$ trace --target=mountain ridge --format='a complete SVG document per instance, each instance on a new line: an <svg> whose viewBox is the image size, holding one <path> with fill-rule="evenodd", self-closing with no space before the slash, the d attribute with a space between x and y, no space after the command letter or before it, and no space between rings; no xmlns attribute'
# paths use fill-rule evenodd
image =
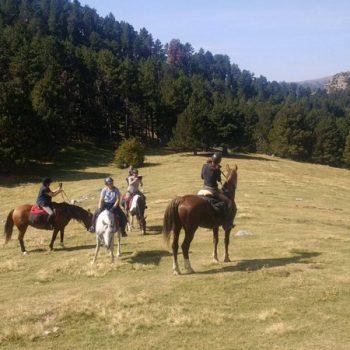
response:
<svg viewBox="0 0 350 350"><path fill-rule="evenodd" d="M296 82L296 84L305 88L309 88L313 91L320 89L325 90L329 93L339 90L343 90L347 88L350 84L350 71L346 71L344 72L340 72L335 74L331 76L315 79L306 80L304 81Z"/></svg>

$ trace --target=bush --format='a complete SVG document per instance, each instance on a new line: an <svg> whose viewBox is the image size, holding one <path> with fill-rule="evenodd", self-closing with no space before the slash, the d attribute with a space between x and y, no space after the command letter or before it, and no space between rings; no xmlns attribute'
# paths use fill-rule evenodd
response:
<svg viewBox="0 0 350 350"><path fill-rule="evenodd" d="M143 144L134 138L130 138L130 139L123 141L119 146L116 152L115 161L116 165L120 168L124 168L128 166L139 167L143 165L145 157L144 154L144 148Z"/></svg>

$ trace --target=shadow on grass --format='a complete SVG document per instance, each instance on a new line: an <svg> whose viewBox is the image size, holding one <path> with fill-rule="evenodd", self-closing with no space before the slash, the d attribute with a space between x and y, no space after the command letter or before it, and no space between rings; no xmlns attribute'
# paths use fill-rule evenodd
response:
<svg viewBox="0 0 350 350"><path fill-rule="evenodd" d="M60 152L53 161L49 163L38 163L34 162L24 169L19 169L9 173L0 175L0 186L11 188L20 184L36 182L40 183L44 177L51 177L55 181L69 181L95 179L104 178L111 175L103 172L85 172L84 169L95 166L101 167L109 165L112 162L114 155L113 149L101 148L97 147L91 144L86 145L71 146L67 147Z"/></svg>
<svg viewBox="0 0 350 350"><path fill-rule="evenodd" d="M67 252L74 251L87 250L96 248L96 244L88 244L90 245L85 245L69 247L59 248L55 248L55 250L60 251L69 251Z"/></svg>
<svg viewBox="0 0 350 350"><path fill-rule="evenodd" d="M147 226L146 234L149 235L160 235L162 232L162 227L164 226L160 225L149 225L151 226Z"/></svg>
<svg viewBox="0 0 350 350"><path fill-rule="evenodd" d="M140 167L143 168L152 167L161 165L161 163L154 163L150 162L146 162Z"/></svg>
<svg viewBox="0 0 350 350"><path fill-rule="evenodd" d="M254 160L271 162L275 162L279 161L276 159L272 159L266 158L262 156L257 156L250 154L237 153L235 154L231 154L224 156L223 155L222 163L225 163L225 160L230 159L237 159ZM212 153L201 153L196 155L190 154L185 154L182 156L197 156L202 157L209 158L214 154Z"/></svg>
<svg viewBox="0 0 350 350"><path fill-rule="evenodd" d="M146 149L146 157L149 156L161 156L173 154L178 153L174 151L165 147L150 147Z"/></svg>
<svg viewBox="0 0 350 350"><path fill-rule="evenodd" d="M291 264L307 264L311 262L309 260L322 254L318 252L298 252L297 255L290 257L283 258L265 259L260 259L244 260L233 266L232 265L223 267L218 269L213 269L205 271L199 272L197 274L212 274L226 272L244 271L251 272L260 270L264 268L266 269L275 267L284 266Z"/></svg>
<svg viewBox="0 0 350 350"><path fill-rule="evenodd" d="M153 251L138 252L137 255L130 258L130 263L137 263L147 265L159 265L160 261L163 257L171 256L172 254L167 251L155 250Z"/></svg>

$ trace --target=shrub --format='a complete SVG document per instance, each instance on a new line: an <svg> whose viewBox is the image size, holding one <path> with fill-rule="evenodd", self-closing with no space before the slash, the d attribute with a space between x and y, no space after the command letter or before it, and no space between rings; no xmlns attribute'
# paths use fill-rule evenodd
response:
<svg viewBox="0 0 350 350"><path fill-rule="evenodd" d="M124 168L128 166L139 167L143 165L145 157L144 154L144 148L143 144L134 138L130 138L130 139L123 141L119 146L116 152L115 161L116 165L120 168Z"/></svg>

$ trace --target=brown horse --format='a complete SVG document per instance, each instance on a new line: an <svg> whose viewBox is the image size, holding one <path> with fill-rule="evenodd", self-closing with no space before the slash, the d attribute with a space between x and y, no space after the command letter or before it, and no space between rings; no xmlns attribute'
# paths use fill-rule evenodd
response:
<svg viewBox="0 0 350 350"><path fill-rule="evenodd" d="M56 214L54 218L54 227L51 241L49 247L52 252L53 248L53 245L59 231L60 231L61 244L63 247L64 233L65 226L69 223L72 218L82 223L88 229L91 225L92 214L89 212L78 206L69 204L64 202L65 203L53 203ZM38 229L46 229L46 222L41 224L33 224L30 220L30 214L32 205L28 204L24 204L10 211L7 218L4 229L5 237L5 244L11 239L14 225L18 228L19 232L18 238L22 252L25 256L27 253L25 248L23 239L28 226L32 226Z"/></svg>
<svg viewBox="0 0 350 350"><path fill-rule="evenodd" d="M166 209L164 216L163 231L164 238L168 243L170 240L170 233L173 232L173 240L172 244L173 258L173 273L177 275L181 273L177 262L179 236L181 228L184 228L185 236L182 246L182 250L184 258L184 265L188 273L193 273L189 258L189 250L191 242L198 227L208 228L213 229L213 240L214 246L213 257L215 261L218 261L217 251L219 226L222 226L225 232L225 251L224 262L230 262L228 250L231 228L226 226L223 218L218 217L211 205L206 199L201 196L195 195L184 195L186 196L176 198L172 200ZM227 167L226 181L223 186L223 191L226 196L232 200L234 213L233 218L235 217L237 209L234 201L237 182L237 165L233 168Z"/></svg>

